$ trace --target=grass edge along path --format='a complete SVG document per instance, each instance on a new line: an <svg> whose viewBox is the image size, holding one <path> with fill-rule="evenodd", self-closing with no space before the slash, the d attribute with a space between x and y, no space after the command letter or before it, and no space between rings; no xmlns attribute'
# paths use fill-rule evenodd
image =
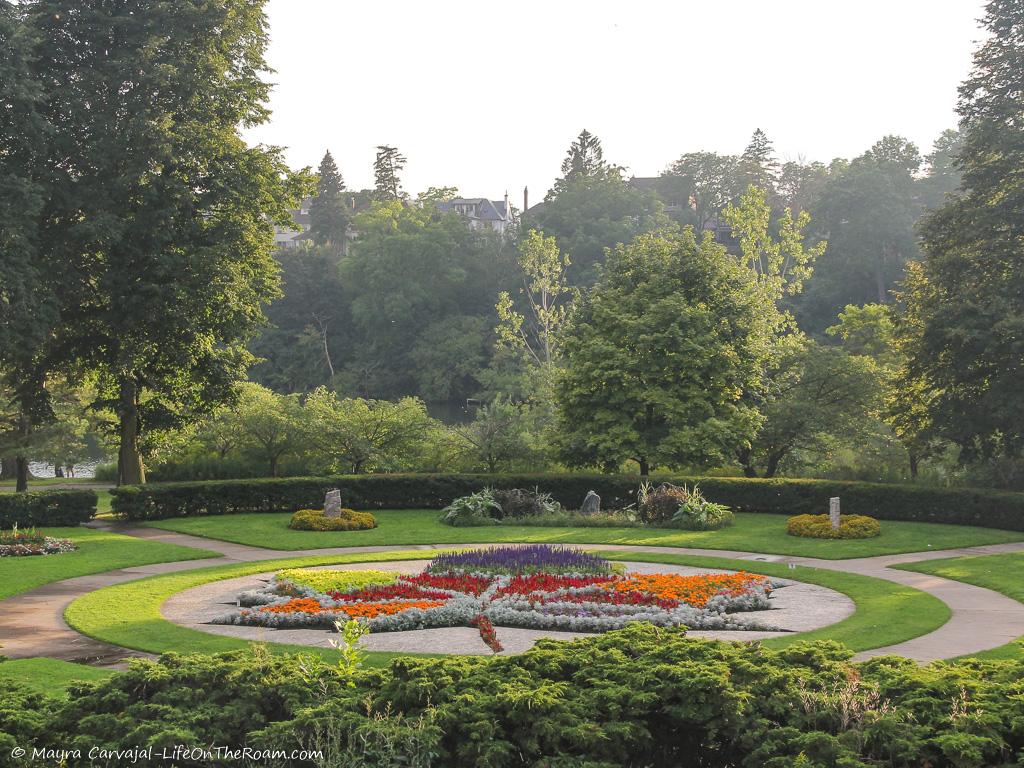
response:
<svg viewBox="0 0 1024 768"><path fill-rule="evenodd" d="M431 545L454 546L473 543L548 543L598 547L605 544L716 549L836 560L1022 541L1024 532L930 523L882 521L882 537L856 540L831 540L794 537L786 533L787 516L737 512L735 525L715 531L693 531L676 529L632 527L561 527L510 525L453 527L439 523L440 512L433 510L373 510L380 526L372 530L340 532L294 531L288 528L288 513L253 513L175 518L140 523L144 526L206 538L287 552L307 549L380 545Z"/></svg>
<svg viewBox="0 0 1024 768"><path fill-rule="evenodd" d="M989 555L971 555L906 563L890 566L896 569L938 576L992 590L1024 604L1024 551ZM987 660L1018 659L1024 652L1024 636L1008 643L986 651L959 658L975 658Z"/></svg>
<svg viewBox="0 0 1024 768"><path fill-rule="evenodd" d="M59 554L0 558L0 601L53 582L127 568L172 562L221 557L219 552L142 539L105 530L97 530L81 527L38 528L40 533L58 538L70 538L79 548L74 552Z"/></svg>
<svg viewBox="0 0 1024 768"><path fill-rule="evenodd" d="M209 582L291 567L423 559L424 551L404 551L296 558L220 566L150 577L97 590L73 601L65 611L65 619L74 629L94 639L131 649L156 653L172 651L213 653L249 648L251 641L206 633L174 624L161 616L160 605L174 594ZM793 578L835 589L848 595L858 607L851 617L826 628L768 641L767 647L783 647L799 640L832 639L845 643L852 651L866 650L912 639L945 624L950 614L948 607L938 599L917 590L880 579L822 569L801 568L795 573L777 564L719 558L632 552L601 553L610 559L699 566L747 571L771 576ZM315 653L332 662L338 656L334 650L301 645L266 642L267 649L274 653ZM368 665L380 665L397 656L422 654L367 652Z"/></svg>
<svg viewBox="0 0 1024 768"><path fill-rule="evenodd" d="M47 657L0 660L0 681L7 680L19 683L38 693L53 696L65 696L70 686L81 683L104 680L116 674L116 670L94 667Z"/></svg>

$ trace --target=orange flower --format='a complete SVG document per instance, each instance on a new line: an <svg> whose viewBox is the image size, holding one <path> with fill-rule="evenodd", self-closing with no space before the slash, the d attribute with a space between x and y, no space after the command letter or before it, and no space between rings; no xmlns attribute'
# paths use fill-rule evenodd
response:
<svg viewBox="0 0 1024 768"><path fill-rule="evenodd" d="M767 592L770 588L770 582L764 577L742 572L732 574L704 574L692 576L683 576L675 574L634 574L601 586L605 589L621 592L644 592L661 598L678 600L698 608L704 608L711 598L723 593L732 596L738 595L754 587L763 587Z"/></svg>
<svg viewBox="0 0 1024 768"><path fill-rule="evenodd" d="M392 615L411 608L427 609L441 606L445 604L443 600L400 601L384 603L354 603L335 608L325 608L314 598L297 598L282 604L263 606L259 611L269 613L284 613L288 614L299 613L337 613L344 614L352 618L365 618L369 619L382 615Z"/></svg>

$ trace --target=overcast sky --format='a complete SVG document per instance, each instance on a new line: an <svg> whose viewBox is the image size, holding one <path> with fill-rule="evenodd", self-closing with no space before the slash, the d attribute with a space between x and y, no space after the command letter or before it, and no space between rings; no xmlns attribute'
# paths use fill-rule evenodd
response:
<svg viewBox="0 0 1024 768"><path fill-rule="evenodd" d="M982 14L982 0L676 0L672 2L569 0L445 3L416 1L269 0L270 64L275 70L271 123L249 131L249 140L285 146L292 166L317 165L326 148L331 150L350 189L373 186L372 163L376 144L394 144L408 157L403 186L413 194L429 186L456 185L465 196L511 197L520 206L523 186L529 184L533 203L549 188L571 139L584 127L602 138L606 158L638 176L656 175L683 152L702 150L739 153L756 127L764 129L783 159L823 160L858 154L888 132L908 136L926 152L941 130L955 125L956 87L970 70L971 54L982 33L976 21Z"/></svg>

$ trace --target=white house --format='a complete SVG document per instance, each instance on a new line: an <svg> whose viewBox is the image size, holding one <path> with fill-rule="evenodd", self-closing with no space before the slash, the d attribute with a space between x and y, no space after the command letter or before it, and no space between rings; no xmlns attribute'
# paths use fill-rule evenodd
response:
<svg viewBox="0 0 1024 768"><path fill-rule="evenodd" d="M494 201L484 198L456 198L447 202L438 203L437 208L440 212L455 212L467 218L471 228L478 231L489 230L502 234L512 225L512 213L507 193L502 201Z"/></svg>
<svg viewBox="0 0 1024 768"><path fill-rule="evenodd" d="M307 239L306 234L310 227L310 218L309 211L312 200L311 196L302 200L298 209L289 209L293 222L293 226L289 227L274 226L274 232L275 240L274 244L276 249L288 249L298 247Z"/></svg>

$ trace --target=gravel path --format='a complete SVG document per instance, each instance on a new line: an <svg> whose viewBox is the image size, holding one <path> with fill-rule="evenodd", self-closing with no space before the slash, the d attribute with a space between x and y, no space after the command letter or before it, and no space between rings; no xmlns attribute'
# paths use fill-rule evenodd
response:
<svg viewBox="0 0 1024 768"><path fill-rule="evenodd" d="M124 659L141 654L85 638L66 625L62 613L73 600L96 589L159 573L176 572L221 564L321 555L407 550L428 551L451 547L447 545L349 547L285 552L242 545L151 528L97 522L92 527L109 528L125 535L221 552L221 558L142 566L56 582L0 601L0 653L12 658L44 656L111 667L123 666ZM737 551L626 545L597 545L600 549L720 557L756 561L777 562L854 573L883 579L920 589L946 602L952 612L951 620L935 631L906 642L857 654L858 660L886 654L899 654L923 662L980 652L1024 636L1024 605L991 590L934 576L891 569L892 565L939 558L1024 551L1024 542L843 560L779 556ZM508 650L520 650L532 644L534 630L515 630L506 643ZM450 649L457 637L453 634L444 644ZM572 633L543 633L549 637ZM752 633L737 633L750 640ZM373 640L386 645L387 639ZM473 644L467 638L466 649Z"/></svg>

